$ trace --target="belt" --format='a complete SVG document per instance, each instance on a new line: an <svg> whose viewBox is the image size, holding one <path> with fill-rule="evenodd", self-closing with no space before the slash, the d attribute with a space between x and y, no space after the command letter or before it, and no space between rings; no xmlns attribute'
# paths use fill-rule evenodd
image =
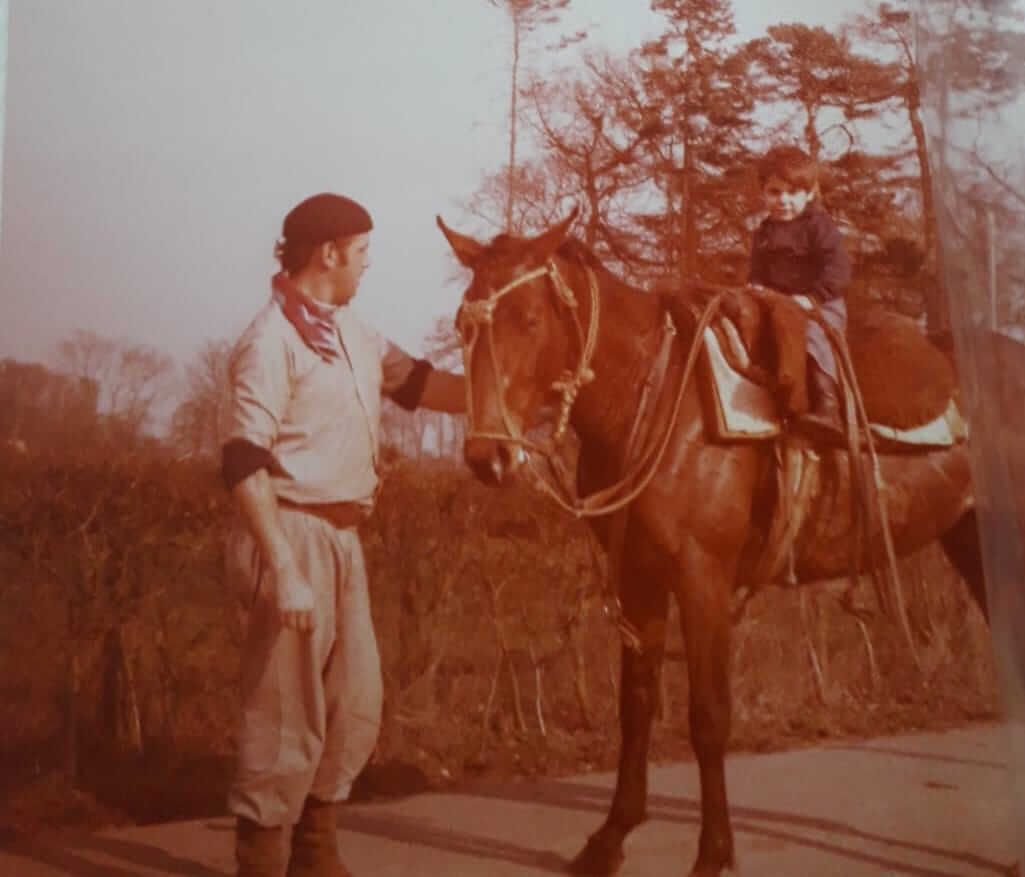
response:
<svg viewBox="0 0 1025 877"><path fill-rule="evenodd" d="M299 503L279 497L278 502L281 507L292 509L320 518L338 529L346 529L355 527L369 516L370 508L367 504L355 502L307 503Z"/></svg>

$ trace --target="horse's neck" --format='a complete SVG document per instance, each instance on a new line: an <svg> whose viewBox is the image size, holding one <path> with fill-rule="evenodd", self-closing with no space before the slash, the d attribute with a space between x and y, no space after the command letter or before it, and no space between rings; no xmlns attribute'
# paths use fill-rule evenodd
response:
<svg viewBox="0 0 1025 877"><path fill-rule="evenodd" d="M603 452L621 451L632 425L640 392L657 354L660 341L661 309L656 297L631 288L604 272L598 275L599 293L599 323L597 343L591 365L595 378L583 388L573 409L572 424L584 445L598 445ZM585 327L591 317L589 300L581 314ZM586 290L586 282L575 288Z"/></svg>

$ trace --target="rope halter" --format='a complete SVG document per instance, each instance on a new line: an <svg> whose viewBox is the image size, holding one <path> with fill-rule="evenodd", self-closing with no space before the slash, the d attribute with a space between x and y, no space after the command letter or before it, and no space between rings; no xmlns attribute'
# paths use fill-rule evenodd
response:
<svg viewBox="0 0 1025 877"><path fill-rule="evenodd" d="M515 443L522 448L537 451L547 456L551 451L528 440L513 421L505 402L505 380L498 363L494 340L494 316L498 304L503 298L527 283L548 276L557 299L566 305L572 315L581 353L575 368L565 370L551 385L561 396L560 410L551 442L552 450L563 440L568 426L570 413L581 388L594 379L591 363L596 346L599 321L599 301L597 280L591 268L585 268L588 279L591 303L590 319L586 331L580 318L577 299L552 259L546 264L520 275L485 298L462 302L461 317L469 325L469 331L463 333L463 351L466 374L467 404L467 438L486 438ZM496 397L506 433L483 432L475 427L473 415L471 367L472 357L482 326L486 327L491 364L496 383Z"/></svg>
<svg viewBox="0 0 1025 877"><path fill-rule="evenodd" d="M697 320L676 388L668 405L666 423L640 448L631 449L618 481L583 497L577 495L572 477L567 477L558 459L558 445L565 436L571 410L580 390L595 378L591 365L595 352L599 323L600 298L597 278L593 270L585 266L591 304L590 318L586 331L581 321L577 299L551 259L545 265L519 276L485 298L462 303L461 316L468 325L462 335L467 394L467 438L482 438L514 444L522 451L534 451L547 462L555 480L538 471L529 456L538 487L564 509L579 517L594 517L609 514L627 506L645 490L655 476L676 429L685 392L694 374L702 347L699 340L720 310L723 294L719 292L703 308ZM567 306L572 316L581 353L575 369L567 369L551 386L561 394L561 409L552 439L543 447L527 439L512 420L504 400L505 382L498 365L493 336L494 314L499 301L524 284L547 276L559 301ZM496 383L496 398L505 429L504 433L477 430L473 418L471 362L482 325L488 332L491 363ZM662 347L655 357L654 369L664 353L668 356L677 333L674 321L667 311L663 328ZM655 416L642 405L638 410L638 417Z"/></svg>

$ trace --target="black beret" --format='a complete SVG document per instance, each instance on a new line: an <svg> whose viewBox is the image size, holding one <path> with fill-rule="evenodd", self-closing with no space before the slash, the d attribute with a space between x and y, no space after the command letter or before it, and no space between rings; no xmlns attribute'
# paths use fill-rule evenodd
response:
<svg viewBox="0 0 1025 877"><path fill-rule="evenodd" d="M318 244L328 241L369 232L373 226L370 215L364 207L347 197L330 193L321 193L304 200L290 211L284 219L282 234L285 240L294 243Z"/></svg>

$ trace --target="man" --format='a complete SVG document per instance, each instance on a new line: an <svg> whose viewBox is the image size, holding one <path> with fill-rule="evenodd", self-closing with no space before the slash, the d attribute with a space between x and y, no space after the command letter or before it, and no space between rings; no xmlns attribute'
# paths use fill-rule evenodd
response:
<svg viewBox="0 0 1025 877"><path fill-rule="evenodd" d="M378 486L378 434L382 393L409 409L421 406L455 413L465 409L463 376L435 371L367 329L348 306L367 267L371 218L363 207L346 197L324 193L303 201L286 216L276 253L283 269L272 279L272 297L242 335L231 358L232 430L223 450L222 473L242 512L228 544L229 573L250 614L242 661L242 705L236 773L229 795L229 810L237 817L236 856L241 877L287 876L346 875L336 847L335 805L347 798L351 784L377 744L382 702L381 668L371 618L362 551L356 526L371 511Z"/></svg>

